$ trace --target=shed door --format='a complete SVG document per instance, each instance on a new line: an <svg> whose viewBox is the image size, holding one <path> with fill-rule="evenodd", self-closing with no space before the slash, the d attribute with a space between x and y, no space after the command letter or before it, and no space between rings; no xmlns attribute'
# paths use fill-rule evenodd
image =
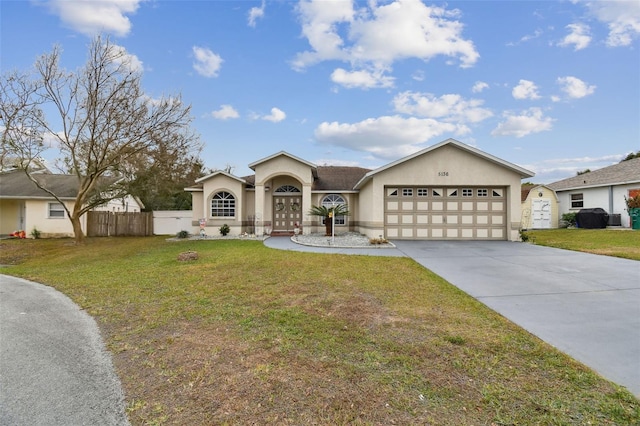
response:
<svg viewBox="0 0 640 426"><path fill-rule="evenodd" d="M438 239L457 240L507 240L506 199L506 187L434 187L398 186L400 187L385 187L385 234L388 239L425 239L434 240Z"/></svg>
<svg viewBox="0 0 640 426"><path fill-rule="evenodd" d="M551 203L549 199L532 199L532 216L533 222L532 224L534 229L551 229Z"/></svg>

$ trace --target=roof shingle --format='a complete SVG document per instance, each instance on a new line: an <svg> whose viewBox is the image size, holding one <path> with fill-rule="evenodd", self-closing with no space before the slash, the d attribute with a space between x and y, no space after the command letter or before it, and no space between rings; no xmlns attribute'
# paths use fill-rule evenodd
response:
<svg viewBox="0 0 640 426"><path fill-rule="evenodd" d="M547 186L556 191L577 188L581 188L603 186L617 184L640 183L640 158L636 158L625 161L606 167L552 183Z"/></svg>

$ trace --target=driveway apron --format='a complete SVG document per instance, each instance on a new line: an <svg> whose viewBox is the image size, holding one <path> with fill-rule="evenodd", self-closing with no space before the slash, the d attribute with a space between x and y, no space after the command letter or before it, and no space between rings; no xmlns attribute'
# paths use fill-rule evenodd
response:
<svg viewBox="0 0 640 426"><path fill-rule="evenodd" d="M124 407L124 398L120 383L114 371L110 355L105 349L95 321L64 295L50 287L10 276L0 275L0 425L25 426L44 425L51 426L104 425L113 426L128 425Z"/></svg>
<svg viewBox="0 0 640 426"><path fill-rule="evenodd" d="M591 368L607 379L623 386L640 398L640 262L636 261L564 250L528 244L502 241L480 242L393 241L399 250L521 327Z"/></svg>

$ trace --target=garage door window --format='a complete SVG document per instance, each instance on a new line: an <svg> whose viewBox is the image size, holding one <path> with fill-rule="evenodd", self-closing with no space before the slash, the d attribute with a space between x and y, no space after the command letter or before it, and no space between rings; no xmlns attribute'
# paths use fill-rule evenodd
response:
<svg viewBox="0 0 640 426"><path fill-rule="evenodd" d="M477 192L477 196L480 197L488 197L488 189L478 189Z"/></svg>
<svg viewBox="0 0 640 426"><path fill-rule="evenodd" d="M420 197L427 197L428 195L428 189L426 188L418 188L417 191L417 196Z"/></svg>
<svg viewBox="0 0 640 426"><path fill-rule="evenodd" d="M387 196L397 196L398 194L398 189L396 188L387 188Z"/></svg>
<svg viewBox="0 0 640 426"><path fill-rule="evenodd" d="M412 197L413 195L413 189L409 188L403 188L402 193L403 196L406 197Z"/></svg>
<svg viewBox="0 0 640 426"><path fill-rule="evenodd" d="M434 197L438 197L442 196L443 190L441 189L432 189L432 196Z"/></svg>
<svg viewBox="0 0 640 426"><path fill-rule="evenodd" d="M472 197L473 195L473 190L468 188L464 188L463 190L462 188L462 196L465 197Z"/></svg>
<svg viewBox="0 0 640 426"><path fill-rule="evenodd" d="M450 197L457 197L458 195L458 190L456 189L448 189L447 192L447 196Z"/></svg>
<svg viewBox="0 0 640 426"><path fill-rule="evenodd" d="M492 192L492 196L495 197L502 197L503 195L503 190L501 189L493 189Z"/></svg>

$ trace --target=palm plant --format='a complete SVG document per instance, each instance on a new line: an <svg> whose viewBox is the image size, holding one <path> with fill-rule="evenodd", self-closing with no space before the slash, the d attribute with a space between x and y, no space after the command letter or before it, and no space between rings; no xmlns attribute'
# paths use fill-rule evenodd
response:
<svg viewBox="0 0 640 426"><path fill-rule="evenodd" d="M332 236L332 216L345 216L349 215L348 207L344 204L338 204L334 206L313 206L309 212L310 215L316 216L323 217L325 222L325 236Z"/></svg>

